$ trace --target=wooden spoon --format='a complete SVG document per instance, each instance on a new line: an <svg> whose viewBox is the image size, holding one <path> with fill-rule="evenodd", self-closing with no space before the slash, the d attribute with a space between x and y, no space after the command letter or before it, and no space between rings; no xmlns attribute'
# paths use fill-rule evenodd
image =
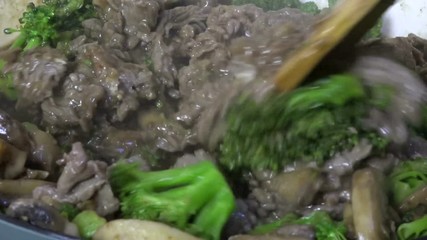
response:
<svg viewBox="0 0 427 240"><path fill-rule="evenodd" d="M326 17L316 25L310 36L292 53L279 70L274 79L276 88L280 91L289 91L297 87L312 71L326 55L345 40L349 47L357 43L366 32L372 27L390 5L394 4L394 0L345 0L338 3Z"/></svg>

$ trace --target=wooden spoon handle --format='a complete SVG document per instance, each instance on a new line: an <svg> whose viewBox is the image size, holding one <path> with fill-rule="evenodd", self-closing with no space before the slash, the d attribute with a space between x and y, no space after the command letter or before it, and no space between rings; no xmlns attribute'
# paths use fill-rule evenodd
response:
<svg viewBox="0 0 427 240"><path fill-rule="evenodd" d="M280 91L290 91L299 85L331 50L335 47L370 13L381 3L385 3L391 5L394 1L374 0L344 0L336 5L326 17L317 24L309 37L305 40L303 44L292 53L290 55L279 70L274 79L276 88Z"/></svg>

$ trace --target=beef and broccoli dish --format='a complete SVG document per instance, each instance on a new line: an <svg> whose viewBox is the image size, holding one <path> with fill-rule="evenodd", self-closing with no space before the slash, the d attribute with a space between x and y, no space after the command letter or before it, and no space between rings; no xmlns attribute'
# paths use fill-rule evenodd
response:
<svg viewBox="0 0 427 240"><path fill-rule="evenodd" d="M38 227L81 239L106 240L112 239L301 240L389 239L410 240L427 235L427 40L414 35L392 38L381 37L379 22L353 47L325 59L297 89L280 93L273 85L273 76L295 49L302 44L330 9L318 9L313 2L301 3L297 0L95 0L42 0L28 3L18 22L9 24L2 35L0 54L0 214Z"/></svg>

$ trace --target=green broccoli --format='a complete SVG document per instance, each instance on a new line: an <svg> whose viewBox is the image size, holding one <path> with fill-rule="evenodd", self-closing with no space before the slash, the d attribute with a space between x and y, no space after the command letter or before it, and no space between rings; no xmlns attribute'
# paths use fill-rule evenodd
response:
<svg viewBox="0 0 427 240"><path fill-rule="evenodd" d="M231 4L236 5L253 4L259 7L264 9L265 11L278 10L284 8L297 8L304 12L315 14L320 12L320 11L315 3L313 2L302 3L298 0L233 0Z"/></svg>
<svg viewBox="0 0 427 240"><path fill-rule="evenodd" d="M282 218L272 223L258 226L250 233L255 234L267 234L272 232L286 225L292 224L301 225L309 225L315 227L316 237L317 240L345 240L346 229L345 225L341 222L336 222L330 218L330 217L326 212L322 211L316 211L311 214L307 216L299 217L294 214L290 214L286 215Z"/></svg>
<svg viewBox="0 0 427 240"><path fill-rule="evenodd" d="M69 203L63 203L59 206L59 210L60 214L66 218L71 221L72 220L80 213L80 210L78 209L73 205Z"/></svg>
<svg viewBox="0 0 427 240"><path fill-rule="evenodd" d="M392 196L392 200L394 204L399 205L409 196L421 188L427 185L427 161L423 158L413 160L409 160L402 162L396 167L390 175L388 179L390 189Z"/></svg>
<svg viewBox="0 0 427 240"><path fill-rule="evenodd" d="M109 180L113 190L119 198L121 203L121 212L123 217L157 221L169 224L196 235L201 236L207 239L219 240L222 229L235 207L234 197L225 179L212 162L208 161L203 161L196 164L181 168L147 172L140 171L137 163L126 163L120 162L113 166L109 172Z"/></svg>
<svg viewBox="0 0 427 240"><path fill-rule="evenodd" d="M84 239L91 239L98 229L108 222L103 218L98 215L95 211L89 210L85 210L76 215L72 222L77 226L80 236Z"/></svg>
<svg viewBox="0 0 427 240"><path fill-rule="evenodd" d="M397 230L398 239L401 240L413 240L418 239L418 238L427 236L427 215L425 215L425 216L412 222L406 223L399 225L398 229Z"/></svg>
<svg viewBox="0 0 427 240"><path fill-rule="evenodd" d="M367 113L368 107L380 101L374 97L383 98L381 94L374 96L364 89L359 79L350 75L344 74L342 75L335 75L300 88L286 94L274 94L258 103L250 98L244 96L231 107L226 117L227 127L223 140L219 147L220 151L220 163L230 170L277 170L296 161L310 162L315 161L320 165L337 153L354 147L363 139L368 140L378 152L387 146L388 141L380 136L376 131L366 131L362 129L360 119Z"/></svg>
<svg viewBox="0 0 427 240"><path fill-rule="evenodd" d="M15 88L14 87L13 80L13 76L10 74L4 72L4 68L7 62L1 59L0 60L0 94L4 95L7 99L12 100L12 101L17 99L17 92Z"/></svg>
<svg viewBox="0 0 427 240"><path fill-rule="evenodd" d="M31 49L40 46L49 46L56 47L59 41L68 41L82 32L82 21L96 16L95 6L93 5L92 0L44 0L43 3L37 6L33 3L29 3L26 10L20 20L21 26L17 29L8 28L3 30L7 34L15 32L21 33L11 46L13 48L21 48L25 50Z"/></svg>
<svg viewBox="0 0 427 240"><path fill-rule="evenodd" d="M318 7L316 3L312 2L308 2L304 3L300 3L300 5L296 7L299 9L303 12L312 14L314 15L320 13L320 9Z"/></svg>

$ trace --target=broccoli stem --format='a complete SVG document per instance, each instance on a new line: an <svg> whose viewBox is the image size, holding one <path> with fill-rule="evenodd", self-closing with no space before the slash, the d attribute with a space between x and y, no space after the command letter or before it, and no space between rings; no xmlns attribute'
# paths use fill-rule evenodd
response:
<svg viewBox="0 0 427 240"><path fill-rule="evenodd" d="M25 51L38 47L42 45L42 40L39 38L31 38L31 39L27 41L26 46L22 49Z"/></svg>
<svg viewBox="0 0 427 240"><path fill-rule="evenodd" d="M59 210L62 216L66 217L67 219L71 221L72 220L79 214L80 210L76 208L76 207L71 204L67 203L63 203L62 205L61 203Z"/></svg>
<svg viewBox="0 0 427 240"><path fill-rule="evenodd" d="M65 6L61 7L63 8L58 9L58 14L61 15L69 15L73 12L78 10L84 6L84 0L71 0L73 1L68 1Z"/></svg>
<svg viewBox="0 0 427 240"><path fill-rule="evenodd" d="M79 231L80 236L84 239L91 239L92 237L100 227L101 227L107 222L105 218L100 217L97 213L91 210L85 210L80 213L73 219L73 223L76 224L77 227Z"/></svg>
<svg viewBox="0 0 427 240"><path fill-rule="evenodd" d="M234 209L234 205L229 204L230 202L234 202L234 198L228 190L222 189L216 193L216 195L202 210L198 215L194 223L194 227L200 230L196 230L195 233L204 229L221 229L226 223L228 221L229 215L223 213L231 213ZM213 231L211 235L213 239L220 239L220 231Z"/></svg>
<svg viewBox="0 0 427 240"><path fill-rule="evenodd" d="M25 46L25 44L27 40L27 36L26 34L21 32L16 40L12 43L11 48L23 48L21 47Z"/></svg>
<svg viewBox="0 0 427 240"><path fill-rule="evenodd" d="M427 236L427 215L425 215L425 216L412 222L406 223L399 225L397 232L399 240L412 240Z"/></svg>
<svg viewBox="0 0 427 240"><path fill-rule="evenodd" d="M0 60L0 93L4 95L7 99L14 101L17 99L17 93L15 87L14 89L13 79L12 75L10 73L6 73L4 72L4 68L7 63L5 60L1 59Z"/></svg>
<svg viewBox="0 0 427 240"><path fill-rule="evenodd" d="M391 193L392 200L395 205L398 206L408 197L419 189L427 185L427 160L423 158L418 158L420 159L408 160L403 162L398 165L393 171L388 178L388 182Z"/></svg>

